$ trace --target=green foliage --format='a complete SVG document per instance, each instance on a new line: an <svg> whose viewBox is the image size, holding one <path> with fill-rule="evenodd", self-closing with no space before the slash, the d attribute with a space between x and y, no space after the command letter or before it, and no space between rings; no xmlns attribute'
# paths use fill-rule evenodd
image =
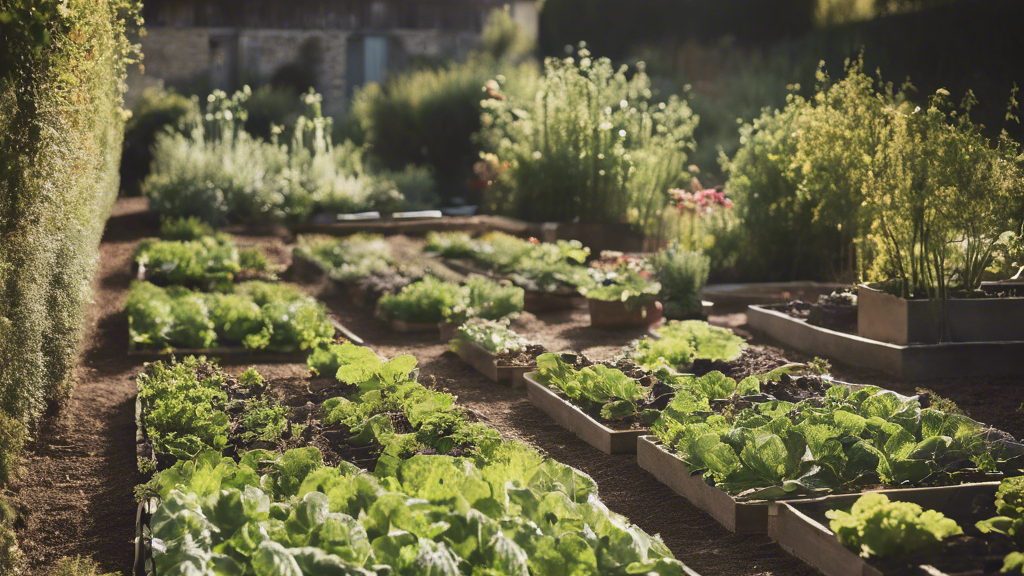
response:
<svg viewBox="0 0 1024 576"><path fill-rule="evenodd" d="M288 467L282 462L296 450L275 458L245 455L239 463L205 454L193 464L181 464L163 474L176 482L161 486L162 503L152 518L153 535L168 545L155 556L157 570L163 574L182 569L186 562L203 570L213 566L239 573L300 575L306 573L371 574L384 570L398 574L421 573L427 565L431 573L453 576L463 573L462 566L488 567L482 574L517 576L528 573L597 575L611 571L669 576L683 575L683 569L657 537L652 538L607 509L593 497L593 481L577 472L525 450L503 450L493 463L441 456L415 456L396 466L393 475L378 479L349 468L327 468L314 460L301 467Z"/></svg>
<svg viewBox="0 0 1024 576"><path fill-rule="evenodd" d="M338 213L371 210L392 210L402 205L403 197L387 174L374 175L365 163L365 149L346 142L336 147L331 138L332 119L321 116L320 95L312 93L302 96L306 111L295 122L290 141L286 144L275 137L270 142L253 136L244 129L247 113L245 105L252 92L247 88L230 97L218 90L211 94L203 111L197 99L193 99L193 109L180 132L157 135L152 170L142 187L153 209L165 216L195 216L214 224L228 222L302 221L317 213Z"/></svg>
<svg viewBox="0 0 1024 576"><path fill-rule="evenodd" d="M23 555L18 545L17 535L14 526L16 516L12 507L4 500L0 500L0 509L3 513L0 519L0 572L3 576L20 574L23 562Z"/></svg>
<svg viewBox="0 0 1024 576"><path fill-rule="evenodd" d="M583 46L574 58L545 60L545 73L535 98L518 98L513 95L484 101L482 140L500 167L498 181L488 188L485 206L488 210L532 221L630 222L645 230L656 227L667 204L667 191L690 179L680 168L686 165L687 154L695 148L692 133L698 121L684 101L674 96L663 102L653 100L649 79L641 67L632 74L625 66L616 70L608 59L594 59Z"/></svg>
<svg viewBox="0 0 1024 576"><path fill-rule="evenodd" d="M138 195L140 191L139 186L148 174L152 160L152 149L158 134L174 129L192 110L192 104L189 98L173 91L154 88L146 88L132 107L131 114L126 123L120 166L121 187L124 192L130 195Z"/></svg>
<svg viewBox="0 0 1024 576"><path fill-rule="evenodd" d="M124 123L121 105L124 73L136 56L125 32L137 25L139 3L127 0L96 2L81 0L6 0L0 8L0 147L0 398L2 412L32 428L47 409L61 409L71 396L72 370L76 364L99 240L117 190L118 167Z"/></svg>
<svg viewBox="0 0 1024 576"><path fill-rule="evenodd" d="M524 292L522 288L501 284L480 276L472 277L462 286L452 283L444 282L429 276L405 287L399 293L385 295L378 303L378 310L389 319L396 319L408 322L449 322L461 324L470 318L481 318L493 320L514 316L523 310Z"/></svg>
<svg viewBox="0 0 1024 576"><path fill-rule="evenodd" d="M728 362L739 358L746 346L744 340L728 329L712 326L703 321L692 320L688 321L670 321L654 331L657 337L645 337L634 344L628 355L630 359L649 369L655 369L664 366L679 370L687 370L697 359L721 362Z"/></svg>
<svg viewBox="0 0 1024 576"><path fill-rule="evenodd" d="M661 286L660 299L664 306L664 315L669 318L681 318L702 315L703 305L699 293L706 283L710 272L710 258L700 252L683 250L676 242L648 258L648 262Z"/></svg>
<svg viewBox="0 0 1024 576"><path fill-rule="evenodd" d="M410 284L397 293L384 295L378 302L378 309L386 318L418 323L436 323L445 320L444 311L459 306L461 299L457 286L431 277L426 277L420 281Z"/></svg>
<svg viewBox="0 0 1024 576"><path fill-rule="evenodd" d="M209 289L219 287L229 289L231 283L239 273L268 273L269 263L258 249L240 251L230 237L222 233L186 241L147 239L140 242L136 249L135 259L148 280L163 285L183 285ZM175 234L187 234L185 230L175 230Z"/></svg>
<svg viewBox="0 0 1024 576"><path fill-rule="evenodd" d="M428 232L423 250L427 252L435 253L442 257L455 259L464 258L473 258L480 249L480 245L471 238L469 234L462 232Z"/></svg>
<svg viewBox="0 0 1024 576"><path fill-rule="evenodd" d="M529 42L503 10L495 10L485 27L482 36L482 51L473 55L465 62L450 63L440 67L414 69L390 76L383 84L370 83L359 89L353 97L352 112L374 154L387 168L398 171L412 165L427 167L438 181L438 189L448 201L458 198L472 201L465 182L472 177L471 169L479 154L479 147L472 137L481 128L481 100L487 98L484 86L488 79L500 73L510 77L517 87L512 91L528 93L537 75L536 66L529 64L515 64L529 49Z"/></svg>
<svg viewBox="0 0 1024 576"><path fill-rule="evenodd" d="M175 286L160 288L148 282L137 282L132 285L126 303L129 322L130 345L135 348L163 350L169 348L206 348L216 345L243 345L247 348L277 352L295 352L314 348L333 340L334 329L328 318L324 305L288 286L262 282L239 284L231 294L206 294Z"/></svg>
<svg viewBox="0 0 1024 576"><path fill-rule="evenodd" d="M528 343L525 339L510 329L507 321L502 322L475 318L460 325L456 332L456 339L474 343L486 350L494 354L517 351L525 347ZM458 344L452 342L453 347Z"/></svg>
<svg viewBox="0 0 1024 576"><path fill-rule="evenodd" d="M166 218L161 221L160 234L160 239L168 241L196 241L206 237L215 235L215 231L210 225L198 218L194 217L187 217L185 218Z"/></svg>
<svg viewBox="0 0 1024 576"><path fill-rule="evenodd" d="M180 362L147 364L145 372L138 376L137 385L141 408L137 423L152 444L154 454L189 460L208 450L222 451L230 445L247 446L254 442L277 444L288 427L287 408L278 404L266 392L267 386L258 372L251 368L235 378L227 374L204 357L189 356ZM152 467L152 461L140 459L139 468L144 472Z"/></svg>
<svg viewBox="0 0 1024 576"><path fill-rule="evenodd" d="M20 421L0 412L0 486L8 486L11 480L18 476L18 463L23 452L26 439L26 431L24 426Z"/></svg>
<svg viewBox="0 0 1024 576"><path fill-rule="evenodd" d="M684 386L665 410L655 432L692 470L704 470L706 479L730 494L751 498L776 499L803 493L821 493L836 489L867 485L929 485L957 483L962 476L983 472L996 472L1009 456L999 441L987 441L980 424L966 417L920 407L919 399L871 387L855 391L843 385L829 387L823 402L814 398L795 403L773 400L723 414L711 413L706 397ZM773 379L771 375L747 380Z"/></svg>
<svg viewBox="0 0 1024 576"><path fill-rule="evenodd" d="M480 276L472 276L460 287L455 291L461 296L459 304L443 309L444 322L461 324L472 318L479 318L489 320L496 320L513 318L523 311L524 303L524 289L504 283L496 282Z"/></svg>
<svg viewBox="0 0 1024 576"><path fill-rule="evenodd" d="M60 558L53 568L46 573L46 576L117 576L117 572L106 573L102 573L99 564L95 561L89 558L80 556Z"/></svg>
<svg viewBox="0 0 1024 576"><path fill-rule="evenodd" d="M964 533L955 521L934 510L923 510L921 506L910 502L890 501L885 494L871 493L860 497L849 512L838 510L828 510L825 515L831 520L830 527L844 547L865 557L898 558L935 551L943 539Z"/></svg>
<svg viewBox="0 0 1024 576"><path fill-rule="evenodd" d="M596 414L607 420L621 420L631 418L638 418L649 424L658 414L644 408L651 398L650 388L629 377L621 371L600 364L575 370L556 354L546 353L537 357L538 371L535 375L537 382L562 393L574 404L578 405L585 411Z"/></svg>
<svg viewBox="0 0 1024 576"><path fill-rule="evenodd" d="M603 272L594 270L595 280L594 285L581 288L581 292L589 298L603 301L622 302L628 310L643 310L656 302L662 288L661 284L648 278L646 271L638 270L623 263L611 271Z"/></svg>
<svg viewBox="0 0 1024 576"><path fill-rule="evenodd" d="M332 278L341 282L349 282L387 270L393 263L390 248L382 236L358 234L342 238L299 236L296 253L323 266Z"/></svg>
<svg viewBox="0 0 1024 576"><path fill-rule="evenodd" d="M985 520L976 523L976 528L983 533L997 533L1006 535L1012 539L1020 551L1010 553L1005 557L1002 572L1017 573L1024 572L1024 539L1024 477L1016 477L1003 480L996 492L995 505L998 516Z"/></svg>

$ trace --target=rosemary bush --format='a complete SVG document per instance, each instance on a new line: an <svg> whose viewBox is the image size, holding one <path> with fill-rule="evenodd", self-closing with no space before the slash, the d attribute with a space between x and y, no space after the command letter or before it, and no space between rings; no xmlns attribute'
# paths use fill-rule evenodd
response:
<svg viewBox="0 0 1024 576"><path fill-rule="evenodd" d="M583 45L575 57L562 59L548 58L536 97L531 101L508 94L484 101L481 140L493 155L492 163L500 167L496 181L488 188L485 205L488 210L533 221L576 221L594 223L629 222L647 230L657 224L668 202L667 191L690 179L684 170L688 154L696 148L692 135L698 121L685 102L674 96L663 102L655 101L642 65L633 73L626 67L615 69L607 58L594 59Z"/></svg>

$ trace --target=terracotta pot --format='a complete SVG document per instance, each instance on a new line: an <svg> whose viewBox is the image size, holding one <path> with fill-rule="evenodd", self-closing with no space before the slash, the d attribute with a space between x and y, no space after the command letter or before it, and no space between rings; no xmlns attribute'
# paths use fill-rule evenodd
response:
<svg viewBox="0 0 1024 576"><path fill-rule="evenodd" d="M608 301L592 299L587 299L590 314L591 326L606 328L621 328L647 326L661 321L663 316L663 305L658 301L645 307L631 310L627 309L624 303L620 301Z"/></svg>

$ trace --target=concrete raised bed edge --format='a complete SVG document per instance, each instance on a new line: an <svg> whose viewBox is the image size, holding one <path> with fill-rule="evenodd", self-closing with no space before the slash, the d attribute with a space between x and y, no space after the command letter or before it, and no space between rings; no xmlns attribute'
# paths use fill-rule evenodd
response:
<svg viewBox="0 0 1024 576"><path fill-rule="evenodd" d="M1024 340L1024 298L1015 297L1003 298L959 299L937 300L909 300L897 297L862 284L858 289L858 318L859 334L866 338L898 344L919 343L936 343L940 341L942 314L947 317L951 342L982 342Z"/></svg>
<svg viewBox="0 0 1024 576"><path fill-rule="evenodd" d="M451 342L450 349L466 363L489 379L498 383L509 385L515 388L520 388L524 386L523 375L536 370L536 366L497 366L496 361L496 356L474 342L455 337Z"/></svg>
<svg viewBox="0 0 1024 576"><path fill-rule="evenodd" d="M636 451L638 438L651 432L647 430L614 430L597 421L572 404L558 396L555 392L540 384L533 378L534 372L524 374L524 378L529 397L532 403L543 411L564 428L571 431L585 442L609 455L630 454Z"/></svg>
<svg viewBox="0 0 1024 576"><path fill-rule="evenodd" d="M827 496L820 499L799 500L773 503L769 508L768 535L785 550L809 564L827 576L884 576L882 572L840 544L829 527L804 513L801 509L812 503L828 502L840 506L853 503L861 494ZM882 490L876 491L889 495L891 499L919 504L924 509L934 509L949 515L954 510L971 508L975 498L982 496L993 498L1000 482L987 482L953 486ZM938 576L944 573L930 566L922 566L919 573Z"/></svg>
<svg viewBox="0 0 1024 576"><path fill-rule="evenodd" d="M804 353L833 359L854 366L869 368L911 380L920 379L979 375L996 376L1017 376L1024 368L1024 341L982 342L900 345L870 339L855 335L809 325L805 321L791 317L781 312L751 305L747 312L748 322L751 327L788 347Z"/></svg>
<svg viewBox="0 0 1024 576"><path fill-rule="evenodd" d="M768 501L739 502L721 490L707 484L703 479L702 474L695 474L677 457L667 451L657 443L657 437L646 435L637 439L637 459L640 467L652 474L655 478L691 502L694 506L710 515L729 531L739 534L762 534L767 531L768 517Z"/></svg>

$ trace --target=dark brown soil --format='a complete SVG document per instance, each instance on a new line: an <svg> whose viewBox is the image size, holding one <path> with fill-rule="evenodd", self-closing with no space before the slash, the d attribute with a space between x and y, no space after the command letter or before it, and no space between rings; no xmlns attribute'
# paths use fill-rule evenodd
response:
<svg viewBox="0 0 1024 576"><path fill-rule="evenodd" d="M107 226L94 285L94 304L90 307L74 401L62 418L40 433L29 449L13 501L25 517L25 527L18 532L29 574L41 574L61 557L79 554L95 558L105 571L128 572L131 565L135 515L132 487L145 480L135 469L134 378L142 370L142 358L128 356L123 301L132 278L131 263L135 242L158 231L156 217L145 212L145 200L120 200ZM587 445L532 406L522 391L494 384L461 361L433 333L398 334L373 316L373 310L358 306L323 281L307 288L321 296L347 327L383 356L411 353L420 360L421 382L456 394L464 406L509 437L531 443L558 460L586 472L598 482L601 497L611 510L625 515L649 533L659 533L677 556L702 575L774 575L811 576L817 572L789 555L765 536L734 536L637 466L635 455L607 456ZM644 334L644 329L602 330L591 328L585 308L540 315L525 314L512 326L521 334L553 351L574 350L597 359L613 357L630 341ZM1024 399L1024 389L1019 382L961 379L926 383L928 388L957 402L974 417L1020 436L1024 430L1016 408ZM271 384L271 391L283 400L301 404L311 388L319 398L331 396L328 382L308 379L305 365L296 363L273 363L259 356L226 357L221 365L234 374L254 365ZM268 234L239 237L242 245L259 245L281 266L291 262L284 234L268 228ZM771 346L754 348L744 357L750 371L772 366L782 358L798 361L809 359ZM877 383L905 393L914 393L914 384L837 366L836 375L848 381ZM734 326L745 336L745 315L712 317L714 323Z"/></svg>

